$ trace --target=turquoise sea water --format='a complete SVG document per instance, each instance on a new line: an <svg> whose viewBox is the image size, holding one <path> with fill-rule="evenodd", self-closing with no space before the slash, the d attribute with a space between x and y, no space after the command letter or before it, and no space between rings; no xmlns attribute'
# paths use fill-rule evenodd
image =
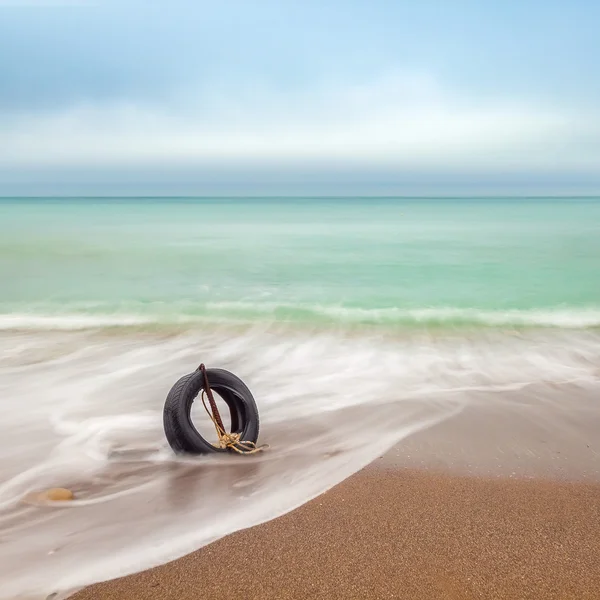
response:
<svg viewBox="0 0 600 600"><path fill-rule="evenodd" d="M442 325L535 325L563 327L600 325L600 199L425 199L377 198L103 199L75 199L2 199L0 203L0 321L5 326L42 324L68 327L87 323L110 324L206 320L265 321L330 324L382 324L389 327Z"/></svg>

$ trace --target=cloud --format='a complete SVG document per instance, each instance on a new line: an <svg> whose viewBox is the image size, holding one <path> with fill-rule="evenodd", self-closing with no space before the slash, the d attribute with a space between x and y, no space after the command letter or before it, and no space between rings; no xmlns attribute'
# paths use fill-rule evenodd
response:
<svg viewBox="0 0 600 600"><path fill-rule="evenodd" d="M420 73L392 73L365 83L334 82L293 92L276 90L257 81L245 88L215 89L210 93L181 88L161 104L119 101L73 106L52 112L12 113L0 118L0 167L13 168L116 166L192 165L224 167L230 165L287 167L300 166L469 170L596 169L600 166L600 120L598 114L583 114L567 109L507 98L472 97L444 87L431 75Z"/></svg>

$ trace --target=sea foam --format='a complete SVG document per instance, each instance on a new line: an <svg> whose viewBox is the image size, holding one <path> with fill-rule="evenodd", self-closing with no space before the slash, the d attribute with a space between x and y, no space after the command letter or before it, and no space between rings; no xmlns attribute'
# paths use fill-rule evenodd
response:
<svg viewBox="0 0 600 600"><path fill-rule="evenodd" d="M597 387L600 361L600 338L594 331L530 332L524 336L485 331L471 336L434 336L422 333L409 336L288 328L280 326L238 328L218 326L165 335L129 332L107 335L101 331L4 331L0 337L0 407L4 416L0 424L0 581L0 599L64 592L167 562L232 532L281 515L320 494L375 459L406 436L459 414L481 392L496 392L567 383ZM162 407L167 393L178 377L193 370L200 362L232 370L248 384L257 401L262 422L260 441L270 444L270 450L257 456L174 457L162 430ZM78 498L66 508L43 508L21 503L28 494L50 486L71 487ZM504 402L505 395L496 393L497 402Z"/></svg>

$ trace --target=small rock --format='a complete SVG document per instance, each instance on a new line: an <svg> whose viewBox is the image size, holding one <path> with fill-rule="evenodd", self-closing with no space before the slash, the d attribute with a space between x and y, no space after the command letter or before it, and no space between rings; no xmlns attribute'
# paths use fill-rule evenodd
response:
<svg viewBox="0 0 600 600"><path fill-rule="evenodd" d="M59 501L68 501L73 500L74 496L73 492L71 490L64 488L52 488L43 492L39 495L40 500Z"/></svg>

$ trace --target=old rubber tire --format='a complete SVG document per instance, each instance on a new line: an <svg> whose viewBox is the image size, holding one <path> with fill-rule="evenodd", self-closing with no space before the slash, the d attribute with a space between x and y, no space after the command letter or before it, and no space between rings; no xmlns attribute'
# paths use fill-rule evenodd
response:
<svg viewBox="0 0 600 600"><path fill-rule="evenodd" d="M192 423L191 416L192 404L204 388L204 378L201 371L197 370L180 378L171 389L165 402L163 414L164 429L169 444L176 453L203 454L229 451L215 446L203 438ZM241 440L256 443L259 435L259 418L257 406L251 392L241 379L228 371L221 369L206 369L207 378L211 389L223 399L229 408L231 419L231 433L241 433Z"/></svg>

